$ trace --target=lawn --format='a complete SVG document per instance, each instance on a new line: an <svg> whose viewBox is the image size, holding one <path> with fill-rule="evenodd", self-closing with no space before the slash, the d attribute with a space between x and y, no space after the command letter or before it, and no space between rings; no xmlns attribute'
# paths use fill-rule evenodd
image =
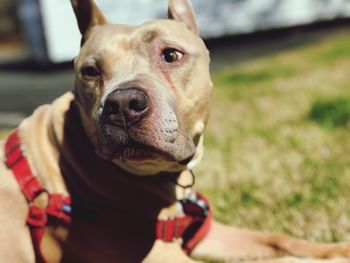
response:
<svg viewBox="0 0 350 263"><path fill-rule="evenodd" d="M331 241L350 240L350 142L350 32L343 31L335 34L328 38L283 51L213 73L215 87L210 119L205 138L206 151L204 160L195 172L197 176L197 187L208 196L212 204L215 216L220 221L237 226L288 233L298 237L319 241ZM0 135L4 138L5 130Z"/></svg>
<svg viewBox="0 0 350 263"><path fill-rule="evenodd" d="M197 170L197 187L208 195L218 220L237 226L288 233L298 237L319 241L331 241L350 240L350 146L350 33L343 31L334 34L330 37L280 52L214 73L213 80L215 87L211 116L205 138L206 151L204 160Z"/></svg>

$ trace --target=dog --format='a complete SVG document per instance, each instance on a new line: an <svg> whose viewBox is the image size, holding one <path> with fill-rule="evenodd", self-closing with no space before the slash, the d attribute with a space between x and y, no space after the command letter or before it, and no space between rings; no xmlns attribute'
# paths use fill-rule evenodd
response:
<svg viewBox="0 0 350 263"><path fill-rule="evenodd" d="M41 106L17 128L1 146L0 182L0 260L5 263L58 262L175 262L188 263L203 259L227 262L246 258L263 262L317 262L328 257L331 262L350 262L350 244L318 244L293 238L286 235L239 229L223 225L212 219L210 207L205 198L191 189L195 179L191 170L200 160L203 153L203 134L209 113L209 104L213 86L209 73L209 54L202 40L190 4L185 0L169 0L169 19L149 21L137 26L110 24L93 0L71 0L82 37L80 54L75 59L75 88L50 104Z"/></svg>

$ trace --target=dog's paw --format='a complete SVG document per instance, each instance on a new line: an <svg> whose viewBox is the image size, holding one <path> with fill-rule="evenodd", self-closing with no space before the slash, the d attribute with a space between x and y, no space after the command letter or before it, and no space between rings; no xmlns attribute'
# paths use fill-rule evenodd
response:
<svg viewBox="0 0 350 263"><path fill-rule="evenodd" d="M248 261L243 261L246 263L350 263L350 259L344 258L323 259L300 258L294 257L293 257L283 257L279 258L269 259L264 260Z"/></svg>
<svg viewBox="0 0 350 263"><path fill-rule="evenodd" d="M341 244L335 244L330 246L329 249L325 250L323 255L321 256L324 258L329 258L327 259L334 258L342 257L344 258L348 258L346 262L350 262L350 243L343 243ZM338 261L333 261L336 262Z"/></svg>

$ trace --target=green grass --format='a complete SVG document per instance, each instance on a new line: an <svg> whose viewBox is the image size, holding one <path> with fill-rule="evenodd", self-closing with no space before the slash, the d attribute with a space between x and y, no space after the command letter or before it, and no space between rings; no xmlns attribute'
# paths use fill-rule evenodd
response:
<svg viewBox="0 0 350 263"><path fill-rule="evenodd" d="M225 84L231 85L231 83L235 83L235 86L246 86L258 83L267 82L277 78L282 78L290 76L294 74L294 70L292 68L284 67L277 69L273 67L265 67L267 68L262 68L250 70L248 69L237 70L232 72L228 72L228 73L223 80Z"/></svg>
<svg viewBox="0 0 350 263"><path fill-rule="evenodd" d="M315 102L310 111L309 115L310 119L315 121L321 125L332 128L341 126L345 127L350 124L350 98L343 97L330 100L320 100Z"/></svg>
<svg viewBox="0 0 350 263"><path fill-rule="evenodd" d="M338 38L333 40L329 48L326 48L319 52L315 51L318 53L315 58L320 62L323 63L332 63L341 60L345 57L349 57L350 55L350 47L348 44L348 39L344 38Z"/></svg>
<svg viewBox="0 0 350 263"><path fill-rule="evenodd" d="M218 72L213 75L215 87L210 120L207 128L205 140L206 150L204 160L197 170L197 187L208 195L213 207L215 216L220 221L240 227L282 232L298 237L319 241L331 241L350 240L350 158L350 132L349 128L350 110L350 73L350 33L344 31L330 35L326 38L233 67Z"/></svg>
<svg viewBox="0 0 350 263"><path fill-rule="evenodd" d="M197 178L197 187L210 198L216 219L223 222L241 227L282 232L298 237L319 241L350 241L350 132L348 127L350 107L350 32L343 31L335 34L329 34L325 39L242 64L213 74L215 87L210 120L207 128L205 140L206 150L203 162L196 170ZM4 137L5 131L0 136Z"/></svg>

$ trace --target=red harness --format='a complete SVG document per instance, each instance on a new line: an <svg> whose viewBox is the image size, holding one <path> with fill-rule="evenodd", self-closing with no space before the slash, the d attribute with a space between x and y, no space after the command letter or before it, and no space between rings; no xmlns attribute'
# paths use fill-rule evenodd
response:
<svg viewBox="0 0 350 263"><path fill-rule="evenodd" d="M37 262L44 263L46 262L42 253L40 245L47 224L49 219L58 219L64 223L70 223L71 219L70 214L70 205L71 201L69 196L65 196L60 194L49 194L43 186L33 174L28 161L21 147L20 138L16 129L8 138L5 144L5 157L6 155L5 163L8 168L11 169L21 189L24 196L28 203L29 207L27 218L27 222L30 232ZM40 194L45 192L48 193L49 198L48 206L45 208L41 208L35 205L33 202Z"/></svg>
<svg viewBox="0 0 350 263"><path fill-rule="evenodd" d="M49 193L33 174L28 161L22 148L17 130L14 130L8 138L5 144L5 163L9 170L11 169L19 185L24 196L28 203L29 209L27 217L27 222L30 232L37 263L45 263L46 261L41 250L41 241L46 227L51 219L66 224L71 223L71 197L58 194ZM156 238L165 242L173 242L175 239L182 238L182 249L188 254L202 240L209 230L211 219L211 211L207 200L200 193L193 193L189 198L178 201L184 213L184 216L157 221L155 234ZM32 202L41 194L45 192L49 195L49 203L46 208L40 208Z"/></svg>

